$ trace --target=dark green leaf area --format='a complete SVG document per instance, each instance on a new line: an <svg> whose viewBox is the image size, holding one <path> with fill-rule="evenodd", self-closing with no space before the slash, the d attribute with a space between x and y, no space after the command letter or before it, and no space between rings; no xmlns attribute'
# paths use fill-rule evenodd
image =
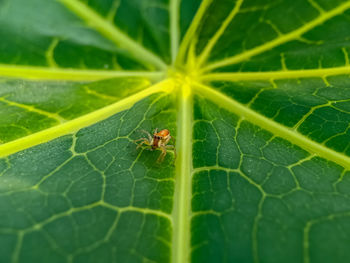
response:
<svg viewBox="0 0 350 263"><path fill-rule="evenodd" d="M210 40L220 28L221 24L226 18L230 13L230 12L234 7L237 1L237 0L231 1L233 0L221 0L217 1L211 1L205 13L202 18L197 30L197 35L198 41L195 43L197 44L196 51L197 55L201 54L204 49Z"/></svg>
<svg viewBox="0 0 350 263"><path fill-rule="evenodd" d="M240 11L230 23L222 36L221 36L212 53L211 59L217 59L240 53L253 48L278 37L280 35L288 33L300 27L305 23L317 17L318 12L309 2L301 0L296 0L292 6L288 0L278 1L264 1L264 2L252 0L243 1ZM288 12L281 12L281 10L288 10Z"/></svg>
<svg viewBox="0 0 350 263"><path fill-rule="evenodd" d="M205 166L220 165L229 168L237 168L239 163L239 150L236 141L235 142L236 131L235 127L237 123L237 118L231 114L227 114L227 112L220 109L218 113L220 117L214 116L215 112L212 112L207 106L207 102L197 96L195 99L194 117L195 123L194 122L193 142L193 165L194 168Z"/></svg>
<svg viewBox="0 0 350 263"><path fill-rule="evenodd" d="M16 235L8 233L1 233L0 238L0 244L2 245L0 248L0 252L2 256L1 260L4 262L11 262L11 254L8 253L8 251L11 251L15 245L16 243Z"/></svg>
<svg viewBox="0 0 350 263"><path fill-rule="evenodd" d="M139 0L121 0L114 18L115 24L130 36L142 43L147 48L151 50L159 56L161 56L166 63L170 63L170 43L169 18L170 8L169 0L156 0L151 2ZM140 30L140 23L142 26L142 30Z"/></svg>
<svg viewBox="0 0 350 263"><path fill-rule="evenodd" d="M0 85L0 138L1 142L7 142L59 124L78 117L113 103L131 95L149 86L150 82L143 78L118 78L108 80L85 83L69 82L62 82L50 81L52 82L9 79L3 79Z"/></svg>
<svg viewBox="0 0 350 263"><path fill-rule="evenodd" d="M171 228L170 215L172 209L174 190L174 174L173 153L169 152L163 163L156 163L160 151L148 151L146 146L138 150L133 140L143 136L139 129L151 130L156 126L174 130L175 123L174 98L161 94L156 94L139 102L132 107L94 125L80 130L76 134L68 135L9 156L0 160L0 231L1 235L0 243L2 258L20 262L63 262L69 260L73 262L109 262L119 260L123 262L168 262L170 257ZM43 251L36 250L39 245Z"/></svg>
<svg viewBox="0 0 350 263"><path fill-rule="evenodd" d="M146 66L134 60L128 56L127 52L120 49L116 52L111 53L110 51L89 45L82 46L80 43L76 43L71 41L66 41L62 40L62 41L55 43L55 48L52 54L52 62L58 66L64 68L81 68L113 70L121 70L125 69L140 70L153 69L153 66Z"/></svg>
<svg viewBox="0 0 350 263"><path fill-rule="evenodd" d="M0 63L7 64L58 67L71 67L83 69L89 68L98 69L120 68L127 69L140 69L145 67L140 64L129 57L125 50L118 49L116 45L92 29L82 21L62 4L58 1L34 0L14 0L12 1L6 1L5 7L0 8L0 39L2 39L0 46ZM27 25L30 20L30 26Z"/></svg>
<svg viewBox="0 0 350 263"><path fill-rule="evenodd" d="M180 24L180 28L181 38L183 38L189 27L200 5L202 1L200 0L181 0L180 3L180 17L181 15Z"/></svg>
<svg viewBox="0 0 350 263"><path fill-rule="evenodd" d="M120 29L126 34L156 54L161 56L166 62L170 63L170 56L169 25L169 19L170 5L169 0L155 0L150 2L142 0L122 0L118 1L106 0L79 0L85 3L97 12L108 21L112 21Z"/></svg>
<svg viewBox="0 0 350 263"><path fill-rule="evenodd" d="M170 252L169 243L171 239L171 226L168 220L158 216L133 212L124 212L115 218L114 224L116 224L114 232L110 234L110 243L102 242L93 250L77 255L75 262L83 263L88 262L94 263L97 262L107 263L112 262L165 262L169 262Z"/></svg>
<svg viewBox="0 0 350 263"><path fill-rule="evenodd" d="M327 78L327 84L324 80L317 78L313 78L281 80L275 80L271 83L267 81L221 82L212 83L216 88L227 95L242 103L247 105L255 111L283 125L294 129L311 139L337 151L350 156L350 135L349 131L350 113L350 81L348 76L341 75Z"/></svg>
<svg viewBox="0 0 350 263"><path fill-rule="evenodd" d="M192 187L192 211L191 232L192 262L306 262L344 262L343 257L348 256L347 249L348 237L346 233L350 232L350 226L347 222L350 215L350 177L342 167L318 157L313 157L305 151L285 140L277 137L246 121L239 119L233 114L208 101L197 98L195 106L194 147L194 156L199 155L204 161L195 160ZM219 145L222 140L230 140L238 149L236 156L238 162L232 159L230 163L223 163L224 158L220 156ZM224 122L232 130L219 135L208 130L215 130L212 120ZM199 152L207 147L214 151L215 158L207 153L203 155ZM324 242L328 235L333 242ZM201 147L196 147L197 141L201 141ZM206 126L196 125L205 122Z"/></svg>
<svg viewBox="0 0 350 263"><path fill-rule="evenodd" d="M349 43L348 36L348 29L350 25L348 18L348 11L343 14L333 15L324 23L314 26L306 34L296 31L323 16L320 12L329 12L347 1L333 3L330 10L326 7L318 6L317 1L313 2L298 0L291 5L288 0L283 1L266 1L262 4L255 1L244 1L239 12L229 24L226 30L217 43L211 53L210 60L214 61L241 54L247 51L258 47L262 47L268 43L283 37L288 34L295 34L292 40L285 44L280 45L264 53L239 64L240 71L265 71L283 69L284 66L288 69L303 69L324 67L345 66ZM231 71L230 67L219 69L219 71ZM281 12L281 10L289 10L286 12Z"/></svg>
<svg viewBox="0 0 350 263"><path fill-rule="evenodd" d="M96 12L102 16L105 17L111 16L113 14L109 14L118 7L118 2L120 1L108 0L79 0L83 3L87 5L91 8Z"/></svg>
<svg viewBox="0 0 350 263"><path fill-rule="evenodd" d="M318 44L324 42L327 40L322 40L304 43L303 41L294 40L249 59L249 61L242 62L235 65L226 66L213 70L217 72L229 72L244 71L248 72L263 71L277 71L290 70L313 69L339 67L346 66L350 50L348 47L350 43L347 43L348 40L327 41L327 44Z"/></svg>

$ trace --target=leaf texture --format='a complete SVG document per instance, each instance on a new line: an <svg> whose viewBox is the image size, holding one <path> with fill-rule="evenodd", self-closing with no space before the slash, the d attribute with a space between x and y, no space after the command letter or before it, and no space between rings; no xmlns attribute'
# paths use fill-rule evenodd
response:
<svg viewBox="0 0 350 263"><path fill-rule="evenodd" d="M0 3L0 180L0 262L175 262L255 262L301 262L306 263L347 262L350 230L350 146L349 141L350 105L349 18L350 2L346 0L308 0L282 1L233 0L61 0L55 1L33 0L5 0ZM157 129L169 129L176 152L169 148L163 163L156 162L162 151L147 146L137 147L136 141Z"/></svg>

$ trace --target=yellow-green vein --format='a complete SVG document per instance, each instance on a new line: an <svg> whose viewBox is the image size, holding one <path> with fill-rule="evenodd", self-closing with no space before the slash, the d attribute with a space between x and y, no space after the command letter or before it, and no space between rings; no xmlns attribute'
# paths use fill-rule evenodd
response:
<svg viewBox="0 0 350 263"><path fill-rule="evenodd" d="M323 223L321 222L336 220L334 219L345 217L350 217L350 212L346 211L342 212L331 214L317 218L307 221L303 229L303 262L306 263L310 263L310 245L309 241L311 228L316 224Z"/></svg>
<svg viewBox="0 0 350 263"><path fill-rule="evenodd" d="M176 165L175 196L174 207L172 216L174 224L173 231L173 238L172 261L174 263L180 263L189 262L190 256L190 224L191 202L191 190L192 148L192 99L191 88L189 83L182 84L180 94L178 100L179 115L178 122L177 149L179 153Z"/></svg>
<svg viewBox="0 0 350 263"><path fill-rule="evenodd" d="M45 53L46 59L49 66L54 68L58 67L57 63L55 62L54 55L54 51L57 46L59 42L59 40L58 38L54 38L49 46L48 50Z"/></svg>
<svg viewBox="0 0 350 263"><path fill-rule="evenodd" d="M170 3L170 29L171 35L170 33L171 41L171 50L172 64L176 63L175 62L178 50L179 42L179 20L180 22L179 16L179 12L180 4L179 0L171 0Z"/></svg>
<svg viewBox="0 0 350 263"><path fill-rule="evenodd" d="M23 109L27 111L34 112L38 114L42 115L48 118L55 120L59 123L63 123L66 122L66 119L65 119L59 115L59 114L46 111L36 108L35 106L23 104L9 100L3 97L0 97L0 101L10 106L12 106Z"/></svg>
<svg viewBox="0 0 350 263"><path fill-rule="evenodd" d="M224 21L222 24L219 29L209 41L208 43L200 55L198 59L198 64L199 66L203 64L206 60L215 44L225 31L228 26L230 23L234 18L239 11L241 6L243 2L243 0L237 0L233 9L228 16Z"/></svg>
<svg viewBox="0 0 350 263"><path fill-rule="evenodd" d="M315 19L308 22L299 28L286 34L282 35L278 37L273 40L237 55L218 61L208 65L207 67L203 68L203 71L208 71L220 67L241 62L253 56L260 54L277 46L299 37L303 34L330 19L333 17L342 13L346 10L350 8L350 1L348 1L327 12L322 13Z"/></svg>
<svg viewBox="0 0 350 263"><path fill-rule="evenodd" d="M172 221L172 217L168 214L159 210L153 210L148 208L132 207L134 206L121 207L115 206L109 203L107 203L103 201L99 201L102 207L103 206L121 213L123 212L127 212L132 211L141 213L146 214L151 214L156 216L165 218L171 222Z"/></svg>
<svg viewBox="0 0 350 263"><path fill-rule="evenodd" d="M157 56L132 39L120 30L118 28L105 18L102 17L97 13L82 2L77 0L58 0L68 7L69 9L81 18L90 26L115 43L119 46L129 51L135 58L139 59L144 62L149 63L155 66L160 69L166 69L167 65Z"/></svg>
<svg viewBox="0 0 350 263"><path fill-rule="evenodd" d="M50 80L60 80L83 81L91 81L119 77L143 77L151 79L158 80L165 77L165 72L154 72L132 71L117 71L95 70L62 69L56 68L42 67L24 66L10 65L0 64L0 76L13 77L17 77L33 79Z"/></svg>
<svg viewBox="0 0 350 263"><path fill-rule="evenodd" d="M185 56L188 48L191 42L192 40L193 42L193 37L204 15L208 7L211 3L214 0L203 0L195 16L192 21L192 22L183 39L179 48L179 51L176 60L175 64L180 67L184 61Z"/></svg>
<svg viewBox="0 0 350 263"><path fill-rule="evenodd" d="M252 123L270 132L279 137L283 138L300 147L312 153L341 165L347 169L350 169L350 157L346 156L310 139L294 130L286 127L250 109L242 104L223 94L207 86L197 83L195 86L195 91L197 92L221 106L238 115L243 117Z"/></svg>
<svg viewBox="0 0 350 263"><path fill-rule="evenodd" d="M48 129L36 133L10 142L2 145L0 145L0 157L3 157L42 143L44 143L64 135L78 131L80 129L98 122L132 106L136 102L152 94L159 92L171 92L173 89L173 80L165 80L151 87L113 104L80 117Z"/></svg>
<svg viewBox="0 0 350 263"><path fill-rule="evenodd" d="M233 73L224 73L226 72L219 73L205 74L200 77L202 81L242 81L265 80L277 79L300 78L325 77L335 75L350 74L350 66L346 66L342 67L329 68L317 69L293 70L280 71L264 72L247 72L239 73L241 72Z"/></svg>

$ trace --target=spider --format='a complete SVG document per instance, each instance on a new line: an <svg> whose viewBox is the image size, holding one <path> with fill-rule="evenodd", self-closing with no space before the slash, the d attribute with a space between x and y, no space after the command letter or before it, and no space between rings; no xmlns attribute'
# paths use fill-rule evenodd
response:
<svg viewBox="0 0 350 263"><path fill-rule="evenodd" d="M161 163L164 159L167 153L167 149L173 149L174 153L174 161L176 158L176 150L174 145L167 145L171 138L169 130L165 129L164 129L159 132L158 133L158 128L156 128L153 133L153 138L150 133L144 130L140 130L147 135L148 138L141 138L137 140L133 141L135 142L142 141L137 147L136 149L140 148L143 144L145 144L149 146L151 146L151 150L156 150L154 149L160 148L162 152L159 156L157 160L158 163Z"/></svg>

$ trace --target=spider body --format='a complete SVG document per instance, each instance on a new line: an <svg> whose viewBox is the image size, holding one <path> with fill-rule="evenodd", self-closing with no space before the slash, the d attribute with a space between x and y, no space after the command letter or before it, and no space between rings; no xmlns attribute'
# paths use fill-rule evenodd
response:
<svg viewBox="0 0 350 263"><path fill-rule="evenodd" d="M164 142L165 146L171 138L169 130L165 129L157 133L157 129L156 128L154 135L153 133L152 149L160 148Z"/></svg>
<svg viewBox="0 0 350 263"><path fill-rule="evenodd" d="M140 130L144 133L147 134L147 138L141 138L135 141L135 142L142 141L140 142L142 143L138 144L137 149L143 145L144 144L150 146L152 150L158 149L159 147L162 152L158 158L157 162L162 162L164 159L167 153L167 149L173 149L174 153L174 160L176 157L176 150L174 145L168 145L168 143L172 137L171 136L169 130L165 129L162 130L158 132L158 131L157 127L153 133L153 136L148 132L144 130Z"/></svg>

